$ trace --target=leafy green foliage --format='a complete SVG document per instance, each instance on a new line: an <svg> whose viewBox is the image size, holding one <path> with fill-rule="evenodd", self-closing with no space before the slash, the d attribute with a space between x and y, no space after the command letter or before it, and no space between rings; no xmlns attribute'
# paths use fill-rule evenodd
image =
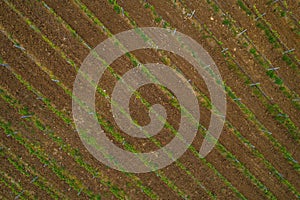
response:
<svg viewBox="0 0 300 200"><path fill-rule="evenodd" d="M229 26L231 25L231 21L228 19L224 19L222 22L222 24Z"/></svg>
<svg viewBox="0 0 300 200"><path fill-rule="evenodd" d="M237 3L240 8L244 10L247 14L247 15L251 15L252 13L248 7L246 6L242 0L238 0Z"/></svg>

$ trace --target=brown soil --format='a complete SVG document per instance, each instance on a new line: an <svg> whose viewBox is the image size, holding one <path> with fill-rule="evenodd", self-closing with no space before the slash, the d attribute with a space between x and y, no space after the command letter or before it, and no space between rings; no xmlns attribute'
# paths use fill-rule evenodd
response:
<svg viewBox="0 0 300 200"><path fill-rule="evenodd" d="M12 10L4 2L0 2L1 16L1 28L18 40L28 53L34 55L41 64L49 70L71 91L76 74L76 70L62 58L58 51L63 52L79 66L90 51L67 31L38 1L24 2L12 1L12 4L36 25L60 50L55 51ZM218 66L224 80L263 124L272 132L274 137L291 152L296 160L300 160L299 143L292 138L284 126L275 121L266 108L235 71L228 68L218 46L213 40L203 38L203 32L197 31L189 21L184 19L182 13L169 2L149 1L164 18L180 31L194 38L208 51ZM50 111L36 95L26 89L8 69L1 68L1 86L10 93L54 131L56 135L60 137L74 148L78 149L84 157L84 161L102 173L101 178L107 179L126 193L130 199L147 199L146 194L125 174L108 168L91 156L84 147L76 133L73 124L67 125L56 115ZM203 21L212 31L230 50L237 49L234 55L238 62L255 81L261 82L261 87L291 118L299 128L298 113L289 101L267 77L264 70L256 63L248 52L222 23L221 17L215 14L206 3L187 2L189 7L196 10L197 16L201 15ZM56 108L66 114L68 118L72 118L72 102L70 96L59 86L25 54L15 47L5 34L0 33L0 54L4 61L8 63L14 71L50 100ZM101 193L103 199L115 199L108 187L102 184L82 167L78 165L72 157L60 149L58 145L34 126L31 122L19 120L21 115L1 99L1 117L10 122L31 141L38 141L47 154L95 193ZM264 156L295 188L300 188L299 175L267 137L259 131L257 126L245 116L235 102L228 100L227 120L235 126ZM219 141L259 180L279 199L290 199L295 197L291 191L271 173L262 160L254 155L251 150L238 140L231 129L225 127ZM83 12L75 3L68 1L53 1L44 1L79 34L91 48L108 38ZM265 199L264 193L216 148L206 158L223 176L248 199ZM188 150L179 160L192 174L195 178L220 199L238 199L232 190L212 170ZM272 54L266 39L257 36L262 34L241 11L222 4L227 11L244 27L249 26L247 34L274 65L282 65L282 69L279 73L290 88L299 93L300 89L294 80L299 77L280 60L280 53ZM11 148L14 153L22 156L25 162L29 163L65 195L73 199L86 199L85 193L78 196L76 191L68 189L68 185L53 174L50 169L43 167L36 157L29 155L23 147L12 139L1 134L1 141ZM133 28L122 15L117 15L108 1L87 1L82 1L111 32L115 34ZM209 199L203 188L174 163L160 171L191 199ZM161 103L168 111L168 122L177 130L181 113L170 105L168 97L154 85L140 88L140 92L150 104ZM131 138L120 131L111 114L109 101L100 95L96 95L97 111L119 131L129 143L134 144L138 150L147 152L159 148L147 140ZM180 199L178 195L154 173L137 174L135 179L151 189L162 199ZM137 1L119 2L140 27L147 26L157 26L150 12ZM172 62L192 80L193 85L208 96L208 91L201 77L182 59L172 54L167 53L171 58ZM149 120L145 106L131 98L131 115L141 124L147 124ZM142 63L161 62L156 51L137 51L133 53ZM112 64L112 68L121 75L134 67L124 55ZM115 77L106 71L99 85L110 94L116 82ZM155 138L165 145L174 137L169 130L163 129ZM211 112L200 105L202 125L208 127ZM37 191L38 196L43 196L45 192L39 189L24 178L20 181L29 191ZM196 149L200 148L203 137L199 132L193 144ZM279 33L285 36L288 45L294 44L296 38L288 39L289 29ZM17 174L16 170L5 164L1 169L11 174ZM272 18L268 18L276 28L280 26ZM9 195L1 190L1 196ZM119 147L124 148L122 144L115 143ZM24 134L32 131L36 134ZM214 20L209 19L213 16Z"/></svg>
<svg viewBox="0 0 300 200"><path fill-rule="evenodd" d="M247 34L253 41L256 46L257 46L259 51L263 53L270 61L274 67L280 67L280 70L278 71L278 75L283 78L285 84L292 90L299 94L300 93L300 89L298 86L299 74L285 63L282 59L282 49L275 48L268 40L268 39L260 28L257 27L254 20L247 16L245 12L242 10L232 6L236 1L227 1L226 3L222 1L220 3L223 9L230 12L230 15L234 18L239 18L239 26L240 26L247 30ZM281 28L277 28L276 31L281 31L280 35L284 37L288 36L288 41L292 43L288 45L292 45L289 49L295 48L299 42L297 36L290 34L285 34L288 32L292 32L285 29ZM271 24L280 24L280 27L284 26L284 22L278 23L279 18L277 18L269 21L275 22ZM271 12L268 10L266 17L272 16ZM258 66L253 69L259 69L261 66ZM287 38L284 38L284 42L286 42ZM299 51L295 51L296 54ZM264 12L259 11L263 14ZM274 29L273 25L272 29Z"/></svg>
<svg viewBox="0 0 300 200"><path fill-rule="evenodd" d="M242 121L240 121L244 119L240 116L244 116L240 112L236 105L234 104L235 109L231 111L231 104L229 104L228 107L229 108L228 113L236 113L236 114L228 116L229 117L229 121L233 123L240 131L245 137L249 138L252 143L253 144L261 151L265 152L269 152L272 148L272 147L271 143L269 147L266 146L267 139L262 136L262 134L259 139L256 133L255 129L257 128L252 125L251 126L252 122ZM254 107L254 109L252 109L257 111L262 110L263 105L256 105L260 102L251 95L247 95L247 94L251 94L251 91L246 91L243 85L241 85L240 90L245 97L243 98L242 96L243 102L248 101L245 103L248 107L250 104L250 108ZM235 75L229 70L227 70L227 72L222 74L224 79L226 79L228 73L230 78L227 78L229 79L227 83L227 84L233 88L237 88L238 86L236 81L234 81L239 79L236 75L236 78L232 77ZM274 126L274 120L272 120L273 125L267 126L268 128L272 128L268 130L273 130L279 134L280 132L279 126L276 122ZM171 6L169 6L168 9L169 15L173 17L172 19L175 20L175 14L171 13L172 11ZM229 147L236 143L231 141L232 142L223 143L226 147L226 144L230 144ZM160 4L155 4L156 9L157 8L163 8L164 7ZM255 112L255 114L257 113L261 115L264 114L268 115L268 113ZM163 12L158 13L163 15L163 17L167 19L168 16L164 16ZM265 121L267 118L263 116L261 119L264 119L264 124L265 126ZM183 32L188 30L186 26L185 30L179 30ZM275 159L273 155L271 153L272 158L271 161ZM259 102L256 104L251 104L251 102ZM272 163L274 165L278 164L278 162L274 161L276 162ZM298 148L296 142L294 148ZM290 141L289 143L288 140L286 144L290 145ZM142 26L147 26L144 24L139 24ZM237 93L239 97L242 94L238 93ZM292 152L295 152L293 148L292 147ZM133 13L131 9L129 13ZM281 168L282 166L282 162L280 162ZM205 46L205 43L200 43ZM221 68L221 71L226 69ZM244 154L240 157L243 158ZM129 6L125 8L130 8L130 6ZM218 59L214 61L218 62ZM264 156L268 157L268 154ZM283 160L285 159L281 158L279 159ZM285 170L285 167L281 169ZM198 88L202 88L200 87L197 85ZM295 183L297 182L295 178ZM175 25L175 27L179 27L177 26ZM217 55L213 57L217 57ZM231 84L229 83L234 82ZM195 36L196 38L196 33ZM221 140L222 142L222 137Z"/></svg>

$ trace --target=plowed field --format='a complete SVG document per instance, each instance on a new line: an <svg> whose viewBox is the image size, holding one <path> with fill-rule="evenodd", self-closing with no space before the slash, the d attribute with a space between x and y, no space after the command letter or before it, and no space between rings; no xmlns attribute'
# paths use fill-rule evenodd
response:
<svg viewBox="0 0 300 200"><path fill-rule="evenodd" d="M255 0L200 1L170 0L34 0L21 1L15 0L0 0L0 7L0 152L0 195L1 199L186 199L300 199L300 193L300 32L300 2L296 0L259 1ZM225 85L227 101L227 110L226 119L222 133L213 150L204 159L197 155L204 137L204 129L208 128L211 114L210 107L210 96L206 85L201 77L186 60L170 52L152 49L131 52L140 63L162 63L180 72L190 83L199 101L201 126L191 146L177 161L162 169L147 173L128 173L111 169L92 156L81 142L73 120L72 109L72 97L73 85L80 66L91 50L108 38L114 35L138 27L159 27L181 32L196 40L209 54L217 65ZM111 100L101 93L96 93L96 103L99 123L116 146L126 150L129 144L139 151L147 152L161 148L150 139L138 139L129 136L118 127L111 112ZM174 138L172 131L179 129L180 111L170 100L170 96L156 84L149 84L138 89L142 98L151 105L159 103L166 108L169 126L165 126L154 138L164 146ZM97 87L110 97L119 78L137 65L127 54L114 61L110 70L106 70ZM140 98L133 96L130 101L130 116L143 126L150 122L149 109Z"/></svg>

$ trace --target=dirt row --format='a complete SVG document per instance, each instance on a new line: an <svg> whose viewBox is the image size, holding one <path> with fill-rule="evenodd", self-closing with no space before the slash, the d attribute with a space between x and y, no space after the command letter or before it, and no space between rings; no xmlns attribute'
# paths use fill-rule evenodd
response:
<svg viewBox="0 0 300 200"><path fill-rule="evenodd" d="M154 178L152 176L151 182L154 184L150 186L156 186L161 190L166 191L164 192L168 191L168 188L163 188L161 184L162 184L160 180L159 181L159 182L155 184L155 181L153 179L158 179L154 177ZM71 141L71 137L69 141L69 142L76 145L77 146L83 146L75 143L81 142L80 141L77 137L77 142L73 141ZM64 99L68 99L66 96L65 98L57 97L61 100L58 102L65 103L61 101ZM56 130L60 132L65 128L62 128L66 125L60 127L61 129ZM28 74L24 74L25 70L22 75L24 77L28 77ZM49 122L50 127L51 125L51 123L55 122L53 121L58 121L52 119L50 124ZM36 76L34 80L38 83L39 83L38 78L37 80ZM51 97L49 98L55 102L57 102L57 100L53 99ZM65 137L69 134L66 133L62 136ZM44 115L46 114L41 113L41 116L46 116L48 115ZM43 91L49 87L43 87ZM170 193L171 194L166 193L167 195L172 196L174 196ZM33 85L36 87L39 85L37 84ZM125 180L124 176L121 180ZM133 191L137 196L136 191ZM7 56L8 59L11 56ZM53 89L48 90L51 91L53 91ZM114 176L110 176L112 177L116 176L116 174ZM118 179L119 177L119 175L117 175ZM108 174L110 173L105 172ZM125 185L127 184L122 184ZM68 105L70 106L70 104ZM57 107L59 107L58 105ZM70 107L68 108L70 109ZM188 182L190 182L189 180Z"/></svg>
<svg viewBox="0 0 300 200"><path fill-rule="evenodd" d="M268 40L266 36L260 37L264 34L261 29L257 27L254 20L249 18L243 10L230 6L236 1L230 1L224 2L220 2L222 9L229 12L231 16L235 19L239 19L239 23L241 27L247 29L247 34L254 42L254 43L258 48L260 52L267 56L270 61L274 67L280 67L280 70L277 72L279 76L283 78L285 84L293 91L299 94L300 93L299 82L298 83L299 77L299 73L297 73L282 60L282 52L278 49L274 48L274 47ZM285 36L289 36L288 41L293 41L293 44L297 44L297 37L287 33L279 34ZM291 33L291 31L284 29L280 29L286 32ZM258 65L258 68L254 68L254 71L258 71L256 70L261 68ZM272 16L269 11L267 15L268 17ZM277 22L273 18L272 22ZM283 22L280 22L282 28ZM292 47L289 49L292 49L293 45Z"/></svg>
<svg viewBox="0 0 300 200"><path fill-rule="evenodd" d="M33 156L29 154L28 150L22 145L14 139L5 135L4 130L1 130L2 134L1 138L3 143L8 144L9 150L13 152L15 155L19 156L21 160L27 163L36 170L40 172L40 174L52 182L54 188L59 189L64 192L68 192L71 196L75 195L73 191L69 191L69 186L58 178L50 169L46 167L40 162L38 158ZM18 133L26 136L29 140L37 143L41 143L41 138L35 139L40 134L37 130L32 128L28 123L24 123L25 119L23 120L10 120L8 121L15 129ZM0 101L2 109L5 119L20 119L21 115L17 113L17 110L8 104L1 98ZM3 166L2 164L3 169L15 170L8 161L5 161ZM27 180L25 182L27 186L31 180L30 177L23 177ZM58 147L49 146L53 152L53 149L58 149ZM40 189L34 190L40 194L44 194L43 192L39 193ZM1 71L1 76L6 74ZM8 173L11 174L19 174L17 173ZM49 195L45 195L46 198ZM25 129L24 124L26 124ZM33 186L34 188L37 186ZM0 85L3 86L3 84Z"/></svg>
<svg viewBox="0 0 300 200"><path fill-rule="evenodd" d="M187 181L188 184L190 181ZM173 169L172 171L174 171Z"/></svg>
<svg viewBox="0 0 300 200"><path fill-rule="evenodd" d="M288 7L287 10L291 12L292 12L293 16L294 15L297 20L299 20L300 18L299 8L298 10L297 7L298 9L300 5L298 1L288 1L287 6Z"/></svg>
<svg viewBox="0 0 300 200"><path fill-rule="evenodd" d="M273 11L272 6L267 5L266 2L249 0L246 0L245 3L251 8L255 5L261 14L266 13L264 17L271 25L272 30L276 31L279 35L280 36L280 40L290 49L297 49L294 53L299 59L300 54L299 50L297 48L300 44L299 39L299 35L298 35L290 29L288 28L289 26L284 18L278 17Z"/></svg>
<svg viewBox="0 0 300 200"><path fill-rule="evenodd" d="M142 13L138 11L140 10L136 9L135 8L136 12ZM130 12L131 14L131 9ZM262 144L263 146L263 143Z"/></svg>
<svg viewBox="0 0 300 200"><path fill-rule="evenodd" d="M31 110L38 116L61 137L65 139L67 144L73 144L83 152L87 152L86 151L76 133L73 128L69 127L64 123L54 114L50 114L45 105L39 100L38 100L36 95L29 92L27 90L23 85L17 84L18 80L14 78L10 72L6 72L8 73L2 75L8 78L5 80L10 82L5 84L12 94L16 95L22 104L27 106ZM79 169L78 165L74 162L74 158L72 158L61 151L59 153L57 160L64 163L65 166L69 166L70 171L75 170L76 174L80 174L80 177L84 177L90 187L95 187L95 191L100 190L104 190L101 185L98 181L92 180L92 175L87 173L86 171L81 168ZM53 149L59 149L59 146L56 146L49 138L45 136L44 139L41 135L37 138L33 138L40 140L43 138L44 145L48 151L52 154ZM33 70L35 68L33 64L23 65L23 72L22 76L28 80L31 80L28 77L28 72L27 75L25 70L29 68ZM94 167L98 166L99 168L99 163L92 157L85 154L87 164L92 162ZM119 184L123 186L130 181L127 177L123 175L122 182L118 180ZM30 78L38 83L42 82L37 77L41 78L42 73L40 71L36 77ZM52 89L48 87L44 87L42 91L48 90L51 91L60 89L56 87ZM23 64L13 61L16 66L20 69ZM18 55L10 49L10 52L13 54L7 57L13 58L13 55ZM57 107L64 103L63 98L58 101L62 103L57 105ZM109 173L106 169L103 173L109 176ZM103 166L99 169L102 171L107 167ZM1 44L7 44L8 42L4 42ZM48 79L46 79L40 79L44 81ZM23 63L26 63L22 59ZM67 96L65 99L69 99ZM52 124L55 123L55 126ZM10 87L13 85L14 87ZM6 60L10 61L9 59ZM54 147L51 146L54 145Z"/></svg>
<svg viewBox="0 0 300 200"><path fill-rule="evenodd" d="M29 155L28 151L14 139L10 137L7 137L3 132L1 136L3 142L9 145L9 149L5 149L5 151L12 151L16 155L23 161L27 163L31 167L33 167L42 174L42 176L46 178L53 183L51 188L55 188L55 190L68 194L66 195L73 198L77 196L74 190L68 190L69 188L67 184L57 178L53 172L47 168L42 166L44 165L38 161L39 160L31 155ZM6 173L12 176L16 181L22 185L24 190L32 191L31 192L32 195L38 197L42 197L45 199L52 199L48 193L32 183L31 182L34 176L28 177L18 171L8 160L8 156L2 156L1 159L3 164L1 170ZM5 105L2 101L1 104Z"/></svg>
<svg viewBox="0 0 300 200"><path fill-rule="evenodd" d="M211 46L207 46L209 47L205 48L212 52L215 53L210 55L214 55L215 60L219 67L220 66L224 66L219 69L222 71L224 71L224 73L222 73L223 78L227 80L228 82L227 84L233 88L236 84L237 83L230 84L230 80L231 82L235 82L236 79L233 78L231 74L235 72L228 70L230 69L225 68L223 60L222 58L217 58L221 56L220 52L213 51ZM249 105L248 103L247 98L241 98L243 99L243 103L245 101L247 101L246 103L255 114L258 115L259 119L262 121L263 121L269 118L265 116L264 116L260 118L259 116L263 113L257 111L262 110L263 106L259 109L252 109L252 107L255 107L255 104L253 105L250 104L254 101L249 101ZM201 44L205 45L205 41L202 39L198 37L200 39L197 41L201 41ZM241 95L242 97L246 94L240 94L237 92L239 97ZM273 129L274 127L274 125L266 128ZM226 78L226 74L230 74L229 78ZM251 93L251 89L250 92L248 93L248 100ZM246 93L245 89L240 90L244 93ZM141 22L140 25L143 26L146 24ZM140 13L142 11L134 9L137 10L135 11ZM186 28L185 26L183 30L187 30L187 26ZM273 121L273 117L268 117L271 118L272 122ZM278 132L282 133L282 131L280 131L277 129ZM126 9L129 9L129 7L126 7ZM278 137L279 140L282 137ZM196 33L194 33L195 35L196 38ZM157 7L161 6L163 5L160 5ZM243 87L245 86L241 86L241 88ZM175 15L174 18L172 19L175 19ZM169 14L170 16L172 15L170 14ZM239 79L238 76L237 79ZM243 85L245 84L243 83L242 83ZM130 12L131 14L131 9Z"/></svg>
<svg viewBox="0 0 300 200"><path fill-rule="evenodd" d="M0 188L1 188L0 190L2 198L11 199L15 198L15 196L10 188L2 182L0 182Z"/></svg>
<svg viewBox="0 0 300 200"><path fill-rule="evenodd" d="M31 191L31 188L28 192L28 187L26 188L27 190L21 190L25 187L23 187L23 182L18 182L18 179L9 175L8 181L6 178L5 178L1 176L1 180L2 179L0 184L1 186L1 198L4 199L14 199L18 197L20 199L21 197L25 198L23 199L28 198L28 196L32 195L33 191ZM8 182L6 186L2 181ZM19 181L23 181L21 180L24 178L20 177ZM22 174L19 174L16 172L17 175L22 176ZM2 171L3 173L7 173L6 171ZM11 171L8 173L13 173L13 171ZM14 184L12 183L10 182L14 182ZM32 197L29 199L33 199ZM18 188L21 187L22 189ZM26 182L25 180L24 182ZM19 186L16 186L17 185Z"/></svg>
<svg viewBox="0 0 300 200"><path fill-rule="evenodd" d="M17 113L15 109L6 104L3 108L3 112L8 114L5 116L16 130L23 135L33 143L40 143L41 147L48 147L43 149L50 158L55 159L58 165L63 168L70 172L70 174L74 176L79 177L78 180L82 181L87 188L91 189L95 192L100 191L104 193L108 193L109 189L104 186L98 181L92 178L92 175L87 173L86 171L74 162L74 158L70 157L68 154L61 150L60 146L59 146L51 140L49 138L46 134L44 134L39 130L31 123L20 122L19 120L11 120L14 119L20 119L21 115ZM71 191L69 185L65 182L59 179L53 172L50 168L44 167L42 163L35 157L29 155L27 150L25 150L23 146L15 142L15 140L10 138L11 139L7 141L11 150L17 154L24 156L23 160L29 159L28 162L42 174L57 188L61 191L66 193L68 196L76 198L78 192L73 190ZM25 106L30 105L29 100L32 102L32 98L28 99L23 98L17 100L23 100ZM29 93L24 92L24 96L33 97L27 94ZM52 120L54 121L48 113L48 120ZM28 106L30 111L37 111L33 109ZM24 129L24 124L26 124L27 129ZM20 86L17 83L16 86ZM49 127L49 122L47 124ZM39 115L38 113L35 115Z"/></svg>
<svg viewBox="0 0 300 200"><path fill-rule="evenodd" d="M252 123L248 121L249 126L245 126L245 123L241 123L239 123L239 122L241 117L239 116L244 116L240 113L241 112L237 110L232 112L232 113L238 112L238 113L234 115L230 115L227 117L232 117L236 120L230 120L237 128L242 127L241 131L243 135L245 133L245 137L249 138L248 134L252 134L250 138L254 138L258 137L254 135L257 130L255 132L255 127L253 127ZM263 116L264 120L268 120L268 123L264 124L265 125L269 128L270 127L272 132L279 133L282 131L283 127L281 126L276 122L274 124L274 120L270 117L264 117ZM235 85L235 89L237 86L235 80L239 79L238 78L237 76L236 79L230 70L225 71L225 69L221 68L221 70L226 72L228 73L222 73L222 74L226 79L226 74L230 74L230 79L228 80L234 83L231 85ZM249 100L249 104L247 101L246 104L247 106L250 105L255 108L252 110L258 110L256 111L262 110L262 105L257 104L253 104L251 105L252 102L257 102L254 97ZM168 15L173 17L172 19L176 20L175 13L171 13L172 10L170 5L167 10L169 11ZM241 86L240 89L244 94L251 94L251 90L247 92L246 88L242 89L243 86ZM141 13L141 10L136 9L130 9L129 13L134 13L133 10L137 13ZM142 26L146 26L142 22L138 21L139 25ZM157 5L154 7L159 8L160 8L164 5ZM127 6L123 4L122 6L126 6L127 11L131 6ZM219 61L220 65L218 66L222 66L220 61L217 59L215 59L217 63ZM288 144L287 146L291 144L289 140L284 144ZM215 54L214 54L213 58L215 58L219 55ZM265 147L265 143L262 143L262 147L266 148ZM250 129L250 131L246 133L244 132L248 129ZM201 44L205 45L205 41L203 43L201 39ZM187 27L184 27L184 30L187 30ZM209 47L205 49L212 50ZM242 98L244 103L245 100L243 100L247 98ZM295 144L295 148L297 147L296 142ZM268 126L267 126L269 122L270 126ZM238 123L240 124L236 125L236 123ZM177 26L175 27L179 27L181 26ZM227 83L230 85L232 84ZM263 113L258 113L261 114Z"/></svg>
<svg viewBox="0 0 300 200"><path fill-rule="evenodd" d="M56 125L55 128L58 131L63 134L62 137L66 137L68 135L66 131L64 134L63 128L64 130L65 128L63 125L59 126L60 122L56 120L52 119L49 120L51 121L47 124L51 127L51 123L55 122ZM163 189L164 193L162 193L161 195L163 199L165 193L170 196L176 195L174 194L166 193L167 190L168 192L167 188L163 188L161 184L155 184L158 186L159 190L161 190ZM143 177L151 183L152 182L154 182L158 183L160 181L156 180L157 181L150 179L152 178L144 175ZM78 146L83 146L79 144L77 144L80 140L79 139L75 140L71 141L71 139L68 141L72 144L76 144L77 147ZM23 105L24 104L31 107L32 105L32 100L26 104L25 103L26 101L21 97ZM43 116L47 116L48 119L49 117L49 113L46 115L42 113L44 112L40 112L40 117L43 118ZM65 159L64 160L68 165L72 165L72 163ZM119 179L120 178L118 174L117 176L116 174L114 175L109 176L111 177L115 177ZM200 188L196 188L194 189L198 189L194 191L201 191L201 189ZM191 183L191 180L186 180L186 183ZM173 169L169 171L173 173L174 173L175 169ZM34 98L36 97L28 96L29 99ZM25 74L22 75L25 79L27 75ZM20 88L22 87L18 85L17 85L16 86ZM29 95L25 93L24 91L24 95ZM151 187L155 186L156 185L151 185ZM8 82L6 85L10 85ZM178 171L176 174L180 174ZM206 170L208 169L204 170L202 171L208 171ZM216 177L215 177L212 179L216 179ZM9 57L7 54L7 58ZM38 80L35 82L39 82ZM25 87L24 90L26 91ZM15 80L16 82L18 81L16 80ZM54 90L52 89L51 89L49 90ZM36 107L39 108L39 107L40 106ZM211 177L209 176L208 176L206 177ZM120 184L122 184L121 181ZM211 185L216 185L214 184L213 184ZM136 195L137 194L133 195L136 196Z"/></svg>
<svg viewBox="0 0 300 200"><path fill-rule="evenodd" d="M42 190L38 187L30 183L30 181L28 177L16 170L15 171L15 167L11 164L9 162L6 158L2 157L1 160L3 164L4 162L6 166L4 167L3 168L2 172L11 175L9 176L22 186L22 189L25 190L30 191L30 195L37 197L38 196L44 196L46 200L47 199L50 199L48 194L43 190ZM14 196L12 199L16 197L18 195L13 195L12 193L9 195ZM8 189L7 192L11 191L12 190ZM2 192L1 195L2 197ZM4 193L5 195L5 192Z"/></svg>
<svg viewBox="0 0 300 200"><path fill-rule="evenodd" d="M136 11L136 13L141 13L141 10L137 9L134 9ZM130 14L131 12L133 9L131 10L130 9ZM143 26L144 26L144 24L140 24ZM135 16L134 15L134 17L135 17ZM147 25L148 25L148 24L147 23Z"/></svg>
<svg viewBox="0 0 300 200"><path fill-rule="evenodd" d="M260 82L263 90L267 95L273 98L273 103L277 103L285 113L287 113L296 125L299 127L300 123L297 116L298 111L292 106L291 101L286 97L283 94L270 78L266 77L266 71L257 63L252 61L253 57L249 54L248 50L243 47L229 30L222 23L222 19L214 14L204 2L195 2L193 3L189 1L188 5L192 10L196 10L196 13L201 13L201 18L202 22L208 25L211 30L216 36L220 40L224 43L224 47L227 47L234 52L235 57L238 62L244 69L254 80L254 82ZM208 7L205 11L204 11L198 9L204 7ZM166 6L166 9L170 10L172 5ZM178 24L178 25L182 24L183 18ZM254 113L259 116L260 115L253 110ZM162 7L156 6L158 10ZM227 81L225 74L223 78ZM175 19L173 18L170 17L170 21ZM210 20L212 16L214 20ZM255 34L259 36L259 32ZM196 34L192 34L197 38ZM292 71L287 74L288 75L292 73ZM162 11L160 14L164 15ZM251 108L251 104L249 104L250 109ZM232 37L228 37L229 34ZM156 1L152 3L157 3ZM236 48L236 51L233 50ZM222 67L219 68L222 70ZM221 55L221 53L218 54Z"/></svg>
<svg viewBox="0 0 300 200"><path fill-rule="evenodd" d="M183 180L183 175L185 174L181 174L178 172L179 173L174 173L175 169L173 169L170 167L171 168L167 168L169 169L165 171L172 173L169 175L173 174L173 176L177 174L179 175L177 176L181 178L176 180ZM208 174L208 169L203 168L205 169L201 170L202 173L204 173L206 174L201 177L207 177L205 178L211 177L211 179L217 179L215 178L214 178L209 175ZM58 124L59 123L56 123L56 127L54 128L57 128L61 132L63 128L63 126L59 127ZM28 104L25 104L26 100L21 97L23 105L24 104L30 106L32 104L26 103ZM153 180L149 179L147 179L152 177L149 175L150 177L149 177L145 175L145 176L142 177L147 177L144 179L149 180L151 180L151 182L154 182L152 181ZM196 162L197 170L199 166L199 165L200 164ZM190 179L189 181L185 182L187 183L191 183ZM75 143L73 141L69 141L73 144ZM43 116L43 113L41 113L41 116ZM51 126L51 123L47 124ZM52 122L55 120L51 119ZM219 160L220 160L220 158L216 159ZM19 85L17 86L21 88ZM198 191L200 190L196 190L194 191ZM32 96L28 96L31 97L32 99ZM220 163L218 164L221 164L221 160ZM26 95L26 94L27 93L23 94ZM214 184L211 185L214 186ZM6 84L9 85L11 84ZM48 116L49 118L49 113ZM191 160L190 162L192 162ZM68 164L70 164L69 162ZM192 185L194 185L193 183ZM168 195L170 195L169 193ZM64 138L64 135L63 136ZM195 161L194 162L195 164ZM224 164L224 161L223 162ZM161 185L160 186L161 188Z"/></svg>
<svg viewBox="0 0 300 200"><path fill-rule="evenodd" d="M188 184L190 182L189 180ZM173 169L172 172L174 171Z"/></svg>
<svg viewBox="0 0 300 200"><path fill-rule="evenodd" d="M48 35L48 34L47 33L47 35ZM63 80L64 80L64 79L63 78Z"/></svg>

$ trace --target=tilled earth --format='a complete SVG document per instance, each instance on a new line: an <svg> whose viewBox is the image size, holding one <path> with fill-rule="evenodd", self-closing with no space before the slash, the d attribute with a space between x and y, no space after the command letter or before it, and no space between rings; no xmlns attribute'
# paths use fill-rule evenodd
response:
<svg viewBox="0 0 300 200"><path fill-rule="evenodd" d="M273 2L249 0L239 1L234 0L222 1L159 1L155 0L139 1L90 1L86 0L62 1L55 0L33 1L2 0L0 4L0 35L1 77L0 81L1 127L1 189L0 196L4 199L22 198L27 199L97 199L238 199L300 199L300 149L299 145L300 131L299 109L300 79L299 59L300 55L299 24L299 1L285 1ZM157 171L141 174L130 174L111 169L94 158L86 149L79 138L72 119L72 91L78 68L92 49L111 35L137 27L165 27L164 22L168 22L171 28L181 32L193 38L208 52L215 62L227 87L234 93L237 98L227 95L227 109L226 122L217 146L204 159L200 158L189 148L177 162ZM150 50L140 50L132 52L141 63L161 63L177 69L189 80L198 97L200 110L200 122L206 129L209 125L211 113L205 97L209 97L209 92L202 78L186 60L169 52ZM114 120L109 99L97 93L96 98L96 107L101 119L122 136L139 151L147 152L160 148L149 140L133 138L122 132ZM165 107L168 115L167 120L177 131L180 121L180 111L170 103L170 97L155 84L141 87L138 91L151 105L159 103ZM134 95L130 102L130 114L141 126L150 123L148 108ZM128 57L124 55L116 60L111 66L115 73L121 76L135 67ZM111 95L117 80L114 74L107 70L97 85ZM171 141L174 136L166 126L154 137L164 145ZM200 129L191 146L198 151L204 138ZM269 70L279 67L274 73L283 82L279 84L268 75ZM107 136L118 146L124 149L124 145L108 132ZM267 13L263 16L257 16L257 9L261 14ZM266 30L261 29L258 23L263 24ZM165 62L166 56L170 62Z"/></svg>

